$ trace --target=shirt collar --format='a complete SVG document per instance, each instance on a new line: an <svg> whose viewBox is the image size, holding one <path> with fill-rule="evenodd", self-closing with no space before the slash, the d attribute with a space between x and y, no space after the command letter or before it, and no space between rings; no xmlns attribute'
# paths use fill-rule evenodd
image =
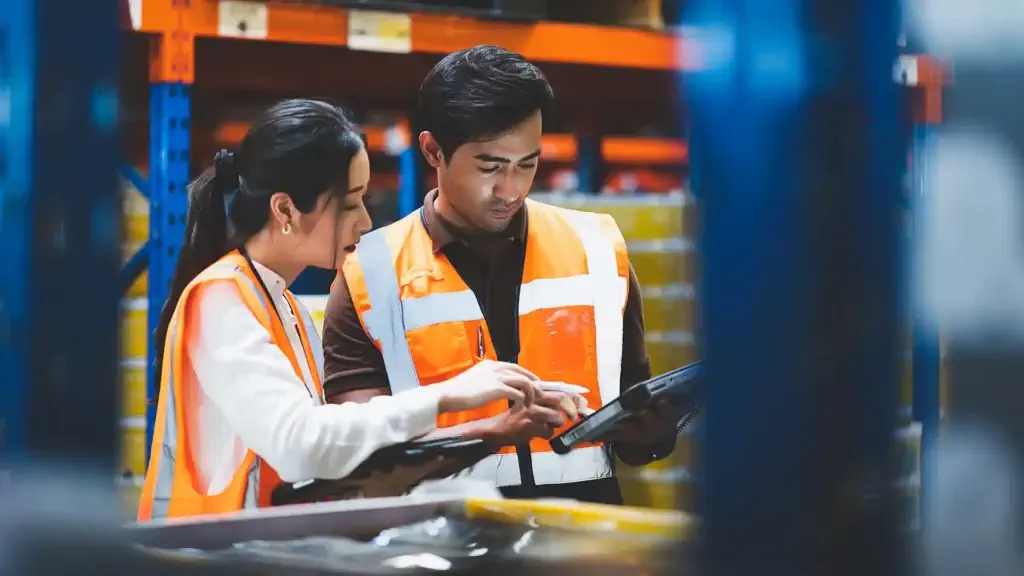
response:
<svg viewBox="0 0 1024 576"><path fill-rule="evenodd" d="M467 233L459 230L435 211L434 204L439 190L435 189L426 194L421 217L432 243L434 254L448 245L456 242L460 242L479 252L487 252L496 245L504 245L510 241L522 241L526 235L528 219L526 205L513 217L507 229L500 233Z"/></svg>
<svg viewBox="0 0 1024 576"><path fill-rule="evenodd" d="M273 297L278 298L284 295L286 287L286 283L282 276L258 262L253 263L260 277Z"/></svg>

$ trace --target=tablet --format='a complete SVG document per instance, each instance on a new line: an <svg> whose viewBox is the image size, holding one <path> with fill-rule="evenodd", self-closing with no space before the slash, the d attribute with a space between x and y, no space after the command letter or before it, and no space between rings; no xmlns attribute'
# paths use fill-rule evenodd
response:
<svg viewBox="0 0 1024 576"><path fill-rule="evenodd" d="M344 478L335 480L311 480L295 483L285 483L275 489L271 496L271 505L275 506L364 497L400 496L424 481L445 478L477 463L497 451L498 446L483 440L451 437L428 441L414 441L384 447L374 452L350 474ZM398 467L411 468L424 467L421 472L411 477L392 478L388 476Z"/></svg>
<svg viewBox="0 0 1024 576"><path fill-rule="evenodd" d="M703 402L704 388L703 361L699 361L655 377L634 386L615 399L583 419L550 441L552 449L556 454L565 454L578 444L594 441L606 435L621 421L641 411L654 402L664 398L681 413L681 418L699 408Z"/></svg>

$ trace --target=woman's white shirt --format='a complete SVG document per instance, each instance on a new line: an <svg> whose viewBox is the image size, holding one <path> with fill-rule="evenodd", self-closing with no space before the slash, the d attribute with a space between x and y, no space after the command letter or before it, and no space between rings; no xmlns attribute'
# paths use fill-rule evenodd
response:
<svg viewBox="0 0 1024 576"><path fill-rule="evenodd" d="M192 418L186 424L200 489L211 495L222 492L233 478L249 448L273 467L284 481L293 482L315 478L331 479L344 477L379 447L413 439L436 428L437 400L425 387L396 395L376 397L367 403L325 404L318 393L295 326L295 313L305 316L310 327L309 314L303 307L293 312L284 295L286 284L280 275L256 262L257 271L267 287L284 323L304 377L300 381L285 354L271 340L270 335L248 308L233 281L211 281L199 287L189 311L190 338L186 344L192 368L193 395L185 414ZM321 382L323 375L323 351L318 333L308 334Z"/></svg>

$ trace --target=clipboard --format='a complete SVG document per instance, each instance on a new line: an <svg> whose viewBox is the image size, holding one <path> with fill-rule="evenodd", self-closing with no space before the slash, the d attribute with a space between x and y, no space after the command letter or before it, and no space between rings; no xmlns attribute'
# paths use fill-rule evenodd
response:
<svg viewBox="0 0 1024 576"><path fill-rule="evenodd" d="M607 434L620 422L640 412L653 403L664 398L675 408L688 415L699 409L704 401L704 361L698 361L655 377L634 386L615 399L581 420L571 427L549 441L552 449L556 454L565 454L581 443L595 441Z"/></svg>
<svg viewBox="0 0 1024 576"><path fill-rule="evenodd" d="M333 480L316 479L295 483L285 483L275 488L271 496L271 506L277 506L367 497L400 496L424 481L446 478L497 452L499 447L485 440L451 437L428 441L414 441L388 446L377 450L345 478ZM424 473L410 478L389 477L398 468L414 468L427 465L436 461L439 465L427 469Z"/></svg>

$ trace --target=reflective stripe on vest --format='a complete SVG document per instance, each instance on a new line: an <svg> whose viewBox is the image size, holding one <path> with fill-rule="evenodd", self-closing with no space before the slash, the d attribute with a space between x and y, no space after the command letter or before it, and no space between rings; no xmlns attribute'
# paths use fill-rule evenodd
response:
<svg viewBox="0 0 1024 576"><path fill-rule="evenodd" d="M394 269L390 264L393 260L388 247L384 229L379 229L363 237L358 245L361 260L371 265L365 266L363 276L371 307L362 317L369 336L379 342L385 366L393 393L401 392L403 386L416 387L419 383L409 346L405 338L406 331L398 282Z"/></svg>
<svg viewBox="0 0 1024 576"><path fill-rule="evenodd" d="M577 236L585 259L585 270L562 275L556 270L551 277L532 278L521 285L519 301L519 320L533 312L549 310L552 318L558 318L561 310L577 307L592 308L596 367L593 375L601 405L619 395L622 347L623 314L628 284L628 264L622 265L625 260L624 242L609 217L557 208L528 201L531 226L543 227L541 217L558 218L560 229ZM399 254L408 244L422 242L423 234L412 240L407 229L386 227L365 236L358 246L356 259L345 266L354 273L346 275L355 303L367 332L380 346L392 392L397 394L431 382L423 382L409 340L410 332L453 323L481 322L484 316L471 289L418 294L402 298L408 279L402 280L404 274L417 275L417 271L396 270L395 261L403 261ZM564 456L556 456L543 441L532 444L535 481L539 484L568 483L610 476L612 472L602 446L581 447ZM514 450L509 448L485 460L462 475L494 480L499 487L520 484L519 464ZM421 227L418 214L413 214L410 219L391 226ZM532 355L524 348L519 361ZM559 242L558 238L545 238L545 242Z"/></svg>
<svg viewBox="0 0 1024 576"><path fill-rule="evenodd" d="M303 375L289 341L281 342L282 335L287 340L286 327L279 326L270 301L256 282L241 268L246 265L240 255L232 253L209 267L192 281L183 293L169 326L167 336L157 419L154 434L152 454L139 508L139 520L228 512L268 505L269 492L279 481L276 473L252 452L248 451L227 488L219 494L210 496L199 494L194 487L194 466L188 454L187 437L180 428L185 414L178 397L186 370L184 354L187 337L182 326L190 293L200 284L213 280L232 280L236 282L244 300L271 335L272 339L287 354L300 380ZM316 333L309 321L300 313L291 295L285 292L298 316L303 316L300 332L305 354L315 384L322 399L322 389L309 338Z"/></svg>

